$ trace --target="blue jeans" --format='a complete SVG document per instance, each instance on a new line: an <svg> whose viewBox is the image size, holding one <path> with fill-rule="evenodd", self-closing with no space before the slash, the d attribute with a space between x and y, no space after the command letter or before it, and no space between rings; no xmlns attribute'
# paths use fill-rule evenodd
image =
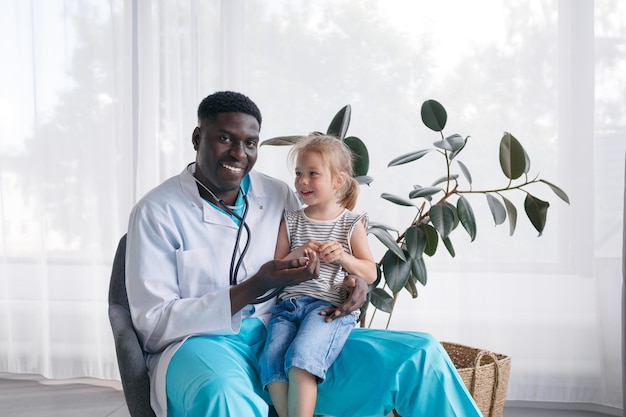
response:
<svg viewBox="0 0 626 417"><path fill-rule="evenodd" d="M288 382L288 370L293 366L304 370L317 377L319 383L326 379L326 372L340 353L351 330L355 327L356 323L354 316L350 315L338 318L330 322L326 322L326 317L319 314L324 309L334 306L330 303L310 297L284 300L275 305L272 311L272 317L268 325L268 334L265 348L260 360L261 380L264 387L271 382L275 381Z"/></svg>

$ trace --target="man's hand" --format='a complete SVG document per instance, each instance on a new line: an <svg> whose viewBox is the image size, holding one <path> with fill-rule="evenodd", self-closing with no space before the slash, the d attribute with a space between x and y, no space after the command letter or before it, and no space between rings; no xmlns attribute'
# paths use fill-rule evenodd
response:
<svg viewBox="0 0 626 417"><path fill-rule="evenodd" d="M349 275L344 279L343 286L348 290L348 298L341 306L334 308L323 309L320 314L327 316L326 321L329 322L337 318L347 315L360 308L365 303L368 290L368 283L362 278L355 275Z"/></svg>
<svg viewBox="0 0 626 417"><path fill-rule="evenodd" d="M256 275L262 280L262 284L272 288L281 288L296 285L302 282L315 278L319 275L319 271L320 263L319 258L315 252L311 250L305 249L303 256L292 259L270 261L261 266Z"/></svg>
<svg viewBox="0 0 626 417"><path fill-rule="evenodd" d="M305 256L286 260L273 260L265 263L253 277L235 286L230 288L231 306L231 314L235 314L245 306L257 298L266 294L271 290L288 286L296 285L302 282L315 278L319 275L319 270L320 262L317 254L313 251L306 250Z"/></svg>

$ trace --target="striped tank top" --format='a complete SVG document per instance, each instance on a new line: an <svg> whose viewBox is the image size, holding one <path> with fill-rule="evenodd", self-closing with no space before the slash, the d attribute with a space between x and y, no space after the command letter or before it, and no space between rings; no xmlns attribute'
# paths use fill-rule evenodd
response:
<svg viewBox="0 0 626 417"><path fill-rule="evenodd" d="M312 239L322 242L333 240L341 244L346 253L352 254L350 243L352 233L357 222L362 221L367 230L368 217L365 213L357 214L345 209L337 218L329 220L315 220L307 217L302 209L298 211L285 211L284 216L291 251ZM347 292L342 285L346 273L340 265L322 262L320 266L319 274L317 278L284 289L278 298L285 299L309 296L327 301L336 306L341 305L347 297Z"/></svg>

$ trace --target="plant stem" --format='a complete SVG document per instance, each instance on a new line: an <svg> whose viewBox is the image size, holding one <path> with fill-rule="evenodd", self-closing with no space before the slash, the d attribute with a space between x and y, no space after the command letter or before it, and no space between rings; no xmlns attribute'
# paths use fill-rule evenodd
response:
<svg viewBox="0 0 626 417"><path fill-rule="evenodd" d="M446 195L449 191L450 185L450 166L451 162L449 159L448 155L448 151L447 150L445 151L446 167L447 176L448 180L446 182Z"/></svg>
<svg viewBox="0 0 626 417"><path fill-rule="evenodd" d="M391 319L393 314L394 308L395 310L395 305L397 300L398 294L394 294L394 298L392 304L392 310L390 314L389 312L388 318L385 329L388 329L390 324Z"/></svg>
<svg viewBox="0 0 626 417"><path fill-rule="evenodd" d="M370 328L372 327L370 326L372 326L375 315L378 310L377 308L374 308L374 310L370 318L370 321L367 327Z"/></svg>

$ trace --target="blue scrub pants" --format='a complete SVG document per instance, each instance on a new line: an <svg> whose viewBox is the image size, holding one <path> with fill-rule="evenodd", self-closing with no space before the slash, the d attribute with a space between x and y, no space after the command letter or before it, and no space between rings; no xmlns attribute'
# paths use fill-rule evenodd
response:
<svg viewBox="0 0 626 417"><path fill-rule="evenodd" d="M480 413L444 349L431 335L425 333L356 328L351 333L342 351L328 371L326 380L318 386L316 413L339 417L385 416L394 408L403 417L433 416L442 417L481 417ZM263 349L266 335L265 327L259 319L244 319L239 335L219 336L199 336L188 339L175 354L168 368L166 383L169 417L200 416L266 417L268 413L267 392L263 390L260 382L258 359Z"/></svg>

